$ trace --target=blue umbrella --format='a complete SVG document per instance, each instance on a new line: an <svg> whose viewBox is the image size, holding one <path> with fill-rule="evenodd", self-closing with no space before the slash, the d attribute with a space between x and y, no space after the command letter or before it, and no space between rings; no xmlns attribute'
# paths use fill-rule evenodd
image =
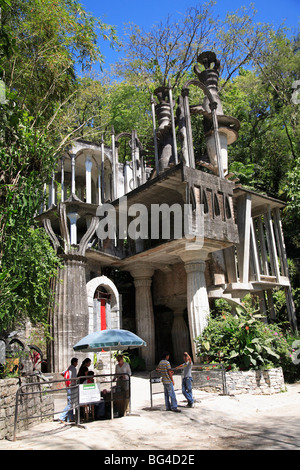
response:
<svg viewBox="0 0 300 470"><path fill-rule="evenodd" d="M119 329L108 329L91 333L83 338L77 343L73 347L74 351L91 352L98 352L104 350L106 351L132 349L135 348L144 347L147 345L145 341L135 334L127 330Z"/></svg>
<svg viewBox="0 0 300 470"><path fill-rule="evenodd" d="M92 333L86 336L73 346L74 351L91 352L110 351L110 373L111 371L111 351L116 350L121 350L137 348L146 346L146 342L130 331L121 329L106 329L108 330L103 330ZM113 408L112 387L111 390L111 418L113 418Z"/></svg>

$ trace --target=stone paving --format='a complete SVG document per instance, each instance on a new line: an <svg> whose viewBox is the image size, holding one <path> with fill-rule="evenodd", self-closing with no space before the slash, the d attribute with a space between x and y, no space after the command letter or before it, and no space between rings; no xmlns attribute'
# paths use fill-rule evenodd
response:
<svg viewBox="0 0 300 470"><path fill-rule="evenodd" d="M153 396L153 408L150 407L150 394L149 379L141 377L132 377L131 415L121 418L83 423L79 426L63 424L56 421L37 425L28 431L18 433L16 442L5 440L0 441L0 450L101 450L106 452L119 450L128 451L188 451L194 453L201 450L300 450L300 383L287 385L287 392L270 395L250 395L224 396L195 390L196 403L194 408L187 408L184 398L179 390L176 393L181 413L165 412L163 394L159 393Z"/></svg>

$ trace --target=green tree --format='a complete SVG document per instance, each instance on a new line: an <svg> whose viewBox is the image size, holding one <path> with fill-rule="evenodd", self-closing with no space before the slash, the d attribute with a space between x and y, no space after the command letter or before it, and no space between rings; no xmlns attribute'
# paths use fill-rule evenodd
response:
<svg viewBox="0 0 300 470"><path fill-rule="evenodd" d="M6 103L0 106L0 228L0 330L5 330L13 327L16 322L21 323L26 319L30 319L34 323L38 321L46 322L50 298L49 287L50 279L55 276L59 262L50 241L43 230L37 227L34 218L42 202L43 182L49 178L53 162L53 153L46 138L37 131L31 129L31 122L33 118L29 117L27 112L17 108L12 95L8 93Z"/></svg>
<svg viewBox="0 0 300 470"><path fill-rule="evenodd" d="M2 27L2 40L4 40L5 32L10 30L10 46L7 51L9 57L3 55L0 65L2 73L2 79L9 90L17 91L16 102L19 107L27 110L32 117L31 127L47 131L49 137L56 145L58 149L66 143L65 136L57 133L57 120L62 118L64 110L78 92L77 69L81 67L81 71L89 71L95 62L103 63L103 57L98 45L98 38L109 41L114 45L116 41L115 29L96 18L86 12L77 0L16 0L3 10L1 19ZM71 131L70 137L76 137L77 127Z"/></svg>
<svg viewBox="0 0 300 470"><path fill-rule="evenodd" d="M188 9L179 21L175 20L170 15L164 20L155 25L147 32L141 29L138 25L130 24L126 25L126 33L129 39L123 45L125 56L116 66L116 71L120 76L130 80L134 77L135 83L140 84L152 91L159 86L167 86L170 78L174 88L178 85L185 72L189 70L195 61L198 53L207 48L212 42L213 35L217 28L217 23L213 18L213 1L209 1L203 4L198 4Z"/></svg>
<svg viewBox="0 0 300 470"><path fill-rule="evenodd" d="M45 321L50 300L49 283L56 272L59 261L43 230L38 228L34 218L42 204L43 186L50 178L56 163L56 152L77 135L82 126L70 129L66 126L61 129L58 123L68 111L67 107L76 96L79 86L76 75L77 66L87 71L95 61L103 59L97 44L98 35L114 43L115 29L87 14L77 0L0 0L1 12L0 37L0 76L6 87L6 99L2 99L0 105L0 275L1 282L0 295L0 329L11 328L14 323L28 318L34 322Z"/></svg>

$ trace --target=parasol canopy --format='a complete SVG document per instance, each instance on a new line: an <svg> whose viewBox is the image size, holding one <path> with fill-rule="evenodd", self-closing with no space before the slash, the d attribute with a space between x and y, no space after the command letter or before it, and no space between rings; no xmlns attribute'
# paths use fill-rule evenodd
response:
<svg viewBox="0 0 300 470"><path fill-rule="evenodd" d="M121 350L138 348L147 346L146 342L139 337L135 334L127 330L121 329L107 329L95 332L94 332L86 336L76 343L73 347L74 351L91 352L96 352L117 350Z"/></svg>
<svg viewBox="0 0 300 470"><path fill-rule="evenodd" d="M73 347L73 351L90 352L110 351L110 373L112 373L111 368L112 368L111 361L111 352L114 350L121 350L138 348L146 346L146 342L135 334L127 330L119 329L106 329L89 334L76 343ZM113 418L113 391L111 386L111 418Z"/></svg>

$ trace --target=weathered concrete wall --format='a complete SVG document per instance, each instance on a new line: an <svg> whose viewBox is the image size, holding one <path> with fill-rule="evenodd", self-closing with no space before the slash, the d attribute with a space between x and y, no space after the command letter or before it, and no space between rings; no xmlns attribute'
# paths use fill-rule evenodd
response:
<svg viewBox="0 0 300 470"><path fill-rule="evenodd" d="M21 380L22 385L33 383L37 383L37 377L23 378L0 379L0 439L12 439L14 430L15 409L16 399L16 394L20 384L19 380ZM36 416L41 414L54 413L54 407L53 394L41 393L36 394L23 395L19 401L18 410L18 415L17 432L21 430L26 430L30 428L30 426L46 420L53 419L53 415L43 418L37 418L33 419L32 416ZM24 389L25 392L32 392L34 391L43 390L43 384L40 389L35 385L29 386Z"/></svg>

